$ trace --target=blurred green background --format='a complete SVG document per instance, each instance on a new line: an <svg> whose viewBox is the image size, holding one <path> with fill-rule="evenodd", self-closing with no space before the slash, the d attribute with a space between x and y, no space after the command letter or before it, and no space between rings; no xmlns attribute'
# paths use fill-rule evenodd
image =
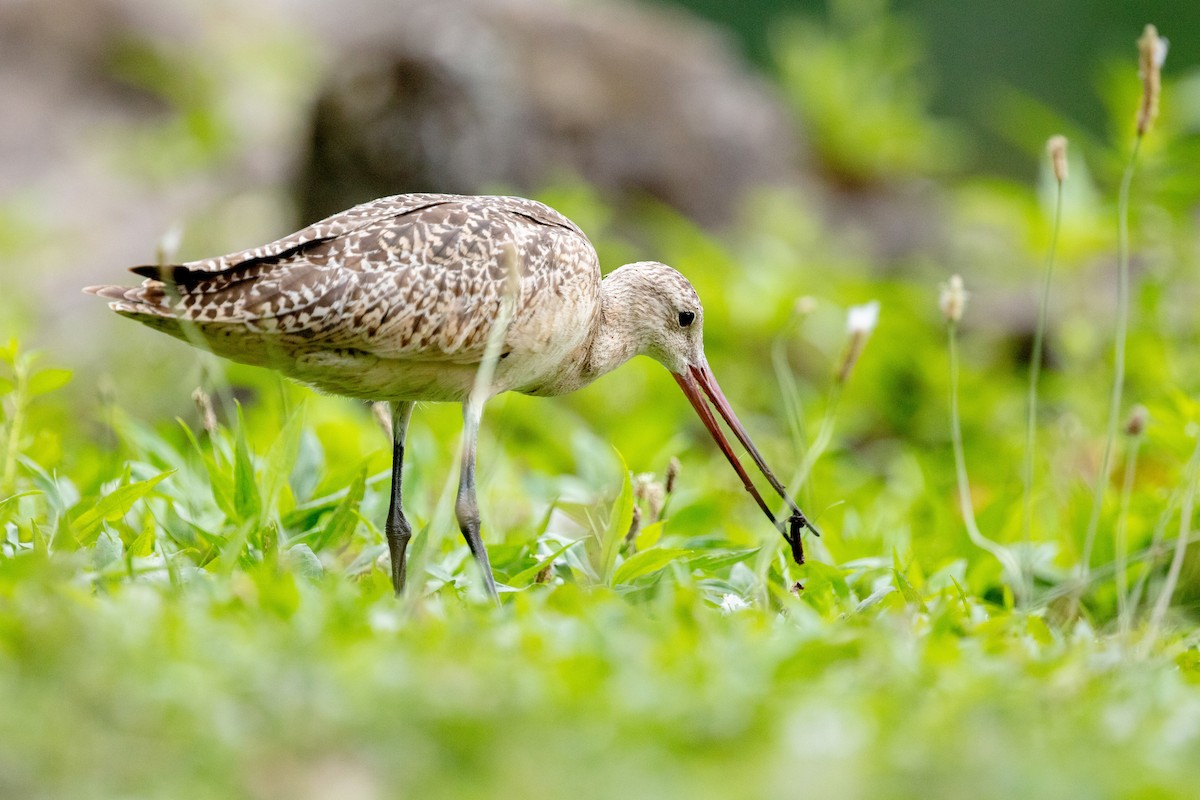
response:
<svg viewBox="0 0 1200 800"><path fill-rule="evenodd" d="M802 792L831 797L1191 797L1200 775L1200 553L1192 542L1198 472L1200 105L1196 8L1188 4L691 2L698 17L643 15L644 7L493 2L64 2L0 5L0 153L0 797L749 797ZM189 260L264 243L301 225L315 185L344 198L405 175L395 192L482 176L478 190L528 193L564 212L589 233L605 267L652 257L680 268L705 300L707 358L756 442L824 531L795 566L663 369L644 358L566 398L501 397L489 404L480 443L479 504L504 606L488 606L452 515L460 409L426 403L414 413L404 494L414 529L411 596L392 598L382 554L390 445L367 406L288 384L269 371L225 363L117 317L80 287L132 278L123 269L170 252ZM1135 403L1150 410L1144 434L1118 436L1090 557L1084 558L1112 382L1119 251L1118 197L1141 91L1134 42L1150 20L1170 39L1160 118L1142 145L1129 193L1131 319L1122 421ZM1023 472L1030 351L1057 201L1044 142L1054 132L1070 137L1025 534ZM969 492L985 543L967 533L952 446L949 341L938 292L957 273L971 294L958 332L961 427ZM844 381L848 309L878 300L879 323ZM218 424L206 426L194 389L213 402ZM669 497L663 482L672 457L682 465Z"/></svg>

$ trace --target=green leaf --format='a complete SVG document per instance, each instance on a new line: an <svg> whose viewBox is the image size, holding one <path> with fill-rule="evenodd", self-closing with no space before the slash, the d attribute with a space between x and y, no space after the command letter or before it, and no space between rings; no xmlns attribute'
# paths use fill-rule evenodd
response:
<svg viewBox="0 0 1200 800"><path fill-rule="evenodd" d="M819 561L814 560L806 562L803 569L807 575L806 585L808 593L812 594L821 588L828 588L837 598L846 599L850 596L850 588L847 583L844 570L834 565L829 565Z"/></svg>
<svg viewBox="0 0 1200 800"><path fill-rule="evenodd" d="M548 567L566 551L578 543L577 539L561 545L548 556L532 566L512 576L506 581L507 585L516 588L521 588L530 584L540 571Z"/></svg>
<svg viewBox="0 0 1200 800"><path fill-rule="evenodd" d="M613 584L620 584L629 583L639 578L657 572L677 560L689 556L693 551L677 548L656 548L636 553L628 558L617 568L613 578Z"/></svg>
<svg viewBox="0 0 1200 800"><path fill-rule="evenodd" d="M920 594L914 587L906 575L906 568L902 563L897 549L893 547L892 551L893 573L894 583L907 603L919 607L923 612L927 609Z"/></svg>
<svg viewBox="0 0 1200 800"><path fill-rule="evenodd" d="M320 579L324 574L324 566L318 557L307 544L299 543L287 549L287 559L304 578L311 580Z"/></svg>
<svg viewBox="0 0 1200 800"><path fill-rule="evenodd" d="M72 372L66 369L48 368L34 373L28 381L28 392L31 397L49 393L65 386L72 379Z"/></svg>
<svg viewBox="0 0 1200 800"><path fill-rule="evenodd" d="M263 496L264 504L269 507L273 506L278 499L278 493L287 481L298 458L304 417L303 406L299 406L290 416L268 452L263 479L264 489Z"/></svg>
<svg viewBox="0 0 1200 800"><path fill-rule="evenodd" d="M235 432L235 445L233 499L233 505L239 521L256 519L262 508L262 502L255 478L253 461L246 436L246 425L240 404L237 409L238 426Z"/></svg>
<svg viewBox="0 0 1200 800"><path fill-rule="evenodd" d="M636 536L635 543L637 550L642 551L648 550L653 547L660 539L664 530L665 522L660 520L643 527Z"/></svg>
<svg viewBox="0 0 1200 800"><path fill-rule="evenodd" d="M1036 616L1029 616L1026 620L1026 631L1039 645L1046 646L1050 645L1054 643L1054 636L1051 630L1043 618Z"/></svg>
<svg viewBox="0 0 1200 800"><path fill-rule="evenodd" d="M290 468L289 481L293 496L300 501L306 502L312 499L314 492L319 485L324 466L324 453L320 439L311 429L304 428L300 432L296 457Z"/></svg>
<svg viewBox="0 0 1200 800"><path fill-rule="evenodd" d="M8 505L24 497L33 496L42 494L42 492L40 491L31 490L11 495L8 497L0 501L0 511Z"/></svg>
<svg viewBox="0 0 1200 800"><path fill-rule="evenodd" d="M716 571L729 566L749 560L761 551L762 547L740 550L730 550L710 552L693 559L693 565L707 571Z"/></svg>
<svg viewBox="0 0 1200 800"><path fill-rule="evenodd" d="M211 454L200 443L195 435L182 419L178 420L186 436L201 459L209 478L209 484L214 501L229 520L236 520L238 516L233 500L233 490L232 481L226 472L220 469Z"/></svg>
<svg viewBox="0 0 1200 800"><path fill-rule="evenodd" d="M148 526L143 531L129 546L127 550L128 554L133 557L147 557L153 554L155 539L154 528Z"/></svg>
<svg viewBox="0 0 1200 800"><path fill-rule="evenodd" d="M0 501L0 525L8 521L17 509L17 501L24 497L37 495L41 495L42 491L25 491L10 496Z"/></svg>
<svg viewBox="0 0 1200 800"><path fill-rule="evenodd" d="M907 603L919 607L922 611L927 610L925 605L920 595L898 569L893 569L894 582L897 588L901 593Z"/></svg>
<svg viewBox="0 0 1200 800"><path fill-rule="evenodd" d="M81 545L90 545L96 541L104 521L116 520L125 515L136 502L149 494L158 483L173 474L176 470L168 470L146 480L124 485L97 500L96 504L76 518L73 523L76 530L75 537Z"/></svg>
<svg viewBox="0 0 1200 800"><path fill-rule="evenodd" d="M608 586L612 584L613 572L619 549L632 524L633 506L633 498L632 477L621 454L617 451L616 456L620 464L623 480L621 492L613 506L600 545L600 558L596 571L601 581Z"/></svg>
<svg viewBox="0 0 1200 800"><path fill-rule="evenodd" d="M1181 652L1177 657L1175 663L1179 669L1183 678L1189 683L1193 685L1200 685L1200 651L1194 648Z"/></svg>
<svg viewBox="0 0 1200 800"><path fill-rule="evenodd" d="M9 378L0 377L0 395L9 394L15 390L15 382Z"/></svg>
<svg viewBox="0 0 1200 800"><path fill-rule="evenodd" d="M314 549L320 550L335 542L342 542L351 537L359 522L359 508L365 495L368 469L365 463L351 484L342 500L337 506L313 542Z"/></svg>

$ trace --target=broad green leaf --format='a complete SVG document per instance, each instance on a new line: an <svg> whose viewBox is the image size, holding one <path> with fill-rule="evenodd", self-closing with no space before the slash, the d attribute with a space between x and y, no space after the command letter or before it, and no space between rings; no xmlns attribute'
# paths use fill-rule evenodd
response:
<svg viewBox="0 0 1200 800"><path fill-rule="evenodd" d="M660 539L664 530L665 522L660 520L643 527L638 533L635 538L635 543L637 550L642 551L648 550L655 546Z"/></svg>
<svg viewBox="0 0 1200 800"><path fill-rule="evenodd" d="M8 394L14 391L16 387L14 381L8 378L0 377L0 395Z"/></svg>
<svg viewBox="0 0 1200 800"><path fill-rule="evenodd" d="M28 392L30 396L36 396L46 394L63 387L70 381L72 374L70 370L54 368L39 370L31 376L28 383Z"/></svg>
<svg viewBox="0 0 1200 800"><path fill-rule="evenodd" d="M147 557L153 554L155 539L154 527L146 527L143 531L129 546L127 550L128 554L133 557Z"/></svg>
<svg viewBox="0 0 1200 800"><path fill-rule="evenodd" d="M631 582L638 578L659 571L678 559L686 558L693 551L676 548L657 548L636 553L628 558L617 568L613 577L613 584L622 584Z"/></svg>
<svg viewBox="0 0 1200 800"><path fill-rule="evenodd" d="M97 500L96 504L74 520L75 537L80 544L89 545L94 543L101 529L101 524L105 521L118 519L128 512L136 502L149 494L158 483L173 474L176 470L167 470L149 479L121 486Z"/></svg>
<svg viewBox="0 0 1200 800"><path fill-rule="evenodd" d="M307 544L299 543L289 548L287 552L288 559L302 576L310 580L316 580L324 576L324 566L317 556Z"/></svg>

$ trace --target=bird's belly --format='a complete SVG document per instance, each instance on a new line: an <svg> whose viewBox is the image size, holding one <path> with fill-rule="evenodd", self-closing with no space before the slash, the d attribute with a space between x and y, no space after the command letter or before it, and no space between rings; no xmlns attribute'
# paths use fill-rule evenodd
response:
<svg viewBox="0 0 1200 800"><path fill-rule="evenodd" d="M367 400L400 400L462 402L468 397L475 380L477 365L438 361L385 359L363 351L349 350L327 350L304 354L281 369L290 377L324 392Z"/></svg>
<svg viewBox="0 0 1200 800"><path fill-rule="evenodd" d="M326 350L303 354L287 365L274 365L290 377L324 392L367 400L453 402L464 402L474 389L480 364L476 362L462 363L450 361L382 358L362 351L346 350ZM555 371L562 360L556 349L536 353L514 349L503 353L496 365L488 392L489 396L541 382Z"/></svg>

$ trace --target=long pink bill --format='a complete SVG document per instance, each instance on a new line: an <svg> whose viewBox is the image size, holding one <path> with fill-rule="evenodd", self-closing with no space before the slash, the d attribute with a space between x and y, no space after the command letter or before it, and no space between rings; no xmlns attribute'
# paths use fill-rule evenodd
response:
<svg viewBox="0 0 1200 800"><path fill-rule="evenodd" d="M818 536L819 533L787 493L786 489L766 464L761 454L740 422L706 364L700 367L690 365L683 374L672 373L675 379L731 465L742 480L744 486L792 548L792 556L797 564L805 563L800 534L806 527ZM785 522L777 518L760 494L739 460L706 401L706 395L772 487L793 511Z"/></svg>

